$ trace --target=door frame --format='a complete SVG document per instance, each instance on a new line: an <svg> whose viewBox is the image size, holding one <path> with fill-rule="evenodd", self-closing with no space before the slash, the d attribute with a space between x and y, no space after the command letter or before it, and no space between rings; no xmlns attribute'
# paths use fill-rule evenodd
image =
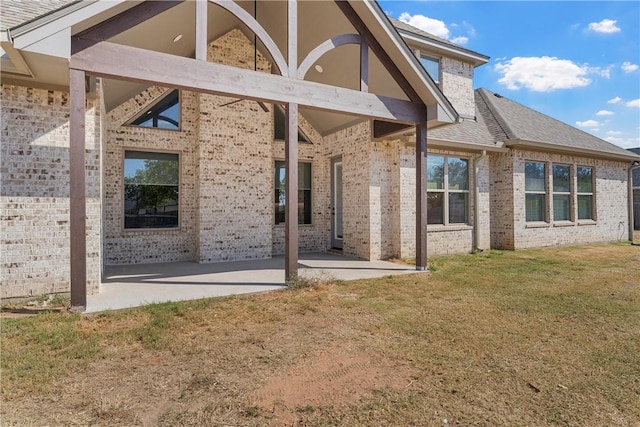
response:
<svg viewBox="0 0 640 427"><path fill-rule="evenodd" d="M344 215L343 192L344 188L343 173L344 171L342 157L338 156L330 159L330 170L331 182L330 197L331 201L330 232L330 247L333 249L343 250L343 238L344 232L343 228L344 224ZM337 230L337 221L338 217L336 214L336 198L337 194L340 194L340 207L342 211L339 217L341 222L340 227L342 234L338 235ZM340 178L341 187L339 193L337 192L336 171L338 165L340 165Z"/></svg>

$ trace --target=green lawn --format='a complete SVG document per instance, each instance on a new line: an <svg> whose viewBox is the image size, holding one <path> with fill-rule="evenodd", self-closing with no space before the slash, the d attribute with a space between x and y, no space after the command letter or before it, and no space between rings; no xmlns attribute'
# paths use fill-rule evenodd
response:
<svg viewBox="0 0 640 427"><path fill-rule="evenodd" d="M501 251L430 259L430 273L339 283L328 282L267 294L155 305L137 309L93 315L49 313L22 319L2 319L2 425L271 425L324 426L417 425L638 426L640 422L640 247L624 243L573 248L559 248L513 252Z"/></svg>

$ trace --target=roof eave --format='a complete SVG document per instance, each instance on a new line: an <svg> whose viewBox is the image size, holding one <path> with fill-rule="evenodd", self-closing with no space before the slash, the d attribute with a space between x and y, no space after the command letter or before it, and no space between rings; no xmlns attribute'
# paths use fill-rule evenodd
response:
<svg viewBox="0 0 640 427"><path fill-rule="evenodd" d="M592 157L622 161L636 161L640 160L640 156L632 153L614 153L600 150L581 148L567 147L551 143L518 139L513 139L505 141L505 146L512 148L526 148L536 151L540 151L578 155L581 155L585 157Z"/></svg>
<svg viewBox="0 0 640 427"><path fill-rule="evenodd" d="M452 54L462 59L472 63L474 67L477 67L489 63L490 57L470 51L461 47L457 48L453 46L420 36L414 33L398 28L398 32L405 38L423 45L436 49L441 50L447 53Z"/></svg>

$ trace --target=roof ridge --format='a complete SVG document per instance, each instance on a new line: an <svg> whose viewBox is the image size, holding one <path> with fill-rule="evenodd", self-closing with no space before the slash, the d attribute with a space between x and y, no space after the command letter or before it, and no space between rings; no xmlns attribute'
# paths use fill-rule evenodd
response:
<svg viewBox="0 0 640 427"><path fill-rule="evenodd" d="M485 92L496 94L484 88L480 88L476 90L484 102L487 107L487 109L495 121L508 139L512 139L514 134L512 130L508 125L506 120L500 115L496 108L487 96L485 96Z"/></svg>

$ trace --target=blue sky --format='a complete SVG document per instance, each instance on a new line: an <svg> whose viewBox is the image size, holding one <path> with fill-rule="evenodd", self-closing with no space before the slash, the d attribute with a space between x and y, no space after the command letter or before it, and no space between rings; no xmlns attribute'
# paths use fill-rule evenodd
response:
<svg viewBox="0 0 640 427"><path fill-rule="evenodd" d="M640 1L587 2L577 1L562 2L542 1L417 1L379 1L380 6L388 14L474 51L490 56L490 62L475 69L474 87L484 87L624 148L640 147Z"/></svg>

